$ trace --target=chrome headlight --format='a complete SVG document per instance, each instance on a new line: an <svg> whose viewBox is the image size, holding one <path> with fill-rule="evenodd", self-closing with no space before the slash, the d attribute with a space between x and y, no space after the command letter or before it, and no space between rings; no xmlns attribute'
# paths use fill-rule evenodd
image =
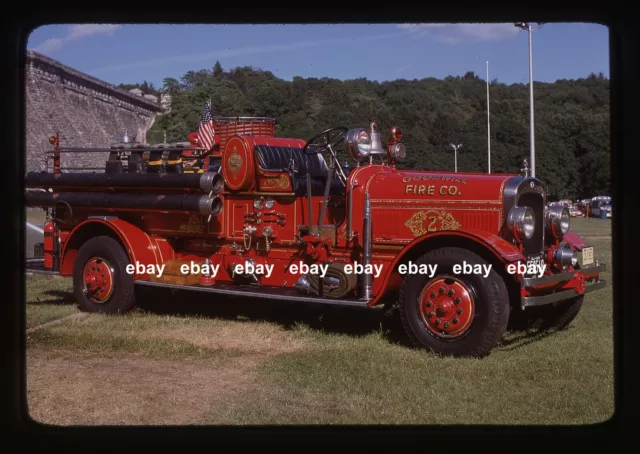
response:
<svg viewBox="0 0 640 454"><path fill-rule="evenodd" d="M363 128L356 128L348 131L346 138L346 151L350 158L356 161L359 161L364 158L368 157L371 151L372 144L370 132Z"/></svg>
<svg viewBox="0 0 640 454"><path fill-rule="evenodd" d="M550 234L557 237L565 234L569 231L571 219L569 210L567 207L559 206L551 206L546 211L546 228Z"/></svg>
<svg viewBox="0 0 640 454"><path fill-rule="evenodd" d="M406 148L404 144L400 143L396 143L390 147L390 152L389 152L391 160L396 161L401 161L405 159L406 157Z"/></svg>
<svg viewBox="0 0 640 454"><path fill-rule="evenodd" d="M554 255L554 260L564 269L570 265L575 267L578 262L578 253L567 243L563 242L559 244L559 248L555 250Z"/></svg>
<svg viewBox="0 0 640 454"><path fill-rule="evenodd" d="M531 208L527 207L513 207L509 212L507 220L509 226L519 240L528 239L532 237L535 230L535 217Z"/></svg>

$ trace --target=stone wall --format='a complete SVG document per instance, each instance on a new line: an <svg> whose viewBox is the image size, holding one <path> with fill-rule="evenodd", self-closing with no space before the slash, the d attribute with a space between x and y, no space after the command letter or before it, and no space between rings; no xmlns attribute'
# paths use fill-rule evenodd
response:
<svg viewBox="0 0 640 454"><path fill-rule="evenodd" d="M45 170L44 151L52 148L48 141L49 137L60 131L60 147L108 147L120 141L125 131L138 142L145 143L147 132L152 125L156 115L162 112L161 104L137 95L66 66L52 59L32 51L28 51L26 63L26 103L27 127L25 171L38 171ZM62 154L62 167L103 167L108 154L96 153Z"/></svg>

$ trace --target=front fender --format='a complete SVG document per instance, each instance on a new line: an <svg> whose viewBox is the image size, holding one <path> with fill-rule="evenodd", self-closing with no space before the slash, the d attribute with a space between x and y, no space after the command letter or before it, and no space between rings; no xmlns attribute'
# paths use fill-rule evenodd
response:
<svg viewBox="0 0 640 454"><path fill-rule="evenodd" d="M580 251L589 245L583 241L576 233L572 232L568 232L562 236L562 240L566 242L570 245L575 249Z"/></svg>
<svg viewBox="0 0 640 454"><path fill-rule="evenodd" d="M114 237L122 244L129 257L130 263L134 264L139 263L145 265L159 265L163 263L163 257L157 244L143 230L128 222L115 218L106 218L102 219L88 219L77 225L66 237L62 250L61 270L60 274L66 276L72 275L75 259L80 248L86 241L96 236L105 235ZM144 280L148 279L146 268L144 273L135 272L134 278Z"/></svg>
<svg viewBox="0 0 640 454"><path fill-rule="evenodd" d="M467 229L463 231L438 231L417 238L410 243L397 255L388 268L380 284L374 286L374 291L377 287L376 297L367 306L377 305L384 296L394 290L400 281L401 276L397 270L400 264L416 258L428 251L439 247L458 246L463 242L484 248L494 256L496 260L506 265L513 262L526 261L526 258L517 247L499 236L480 229Z"/></svg>

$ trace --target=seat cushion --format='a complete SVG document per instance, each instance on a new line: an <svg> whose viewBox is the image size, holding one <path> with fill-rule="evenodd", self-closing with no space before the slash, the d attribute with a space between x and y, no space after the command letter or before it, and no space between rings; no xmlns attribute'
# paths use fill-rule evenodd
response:
<svg viewBox="0 0 640 454"><path fill-rule="evenodd" d="M307 170L312 177L326 177L328 172L327 166L320 154L316 154L308 155L302 152L302 148L261 145L255 145L254 150L256 160L262 170L273 171L282 171L289 168L291 162L293 165L294 174L298 177L306 176Z"/></svg>

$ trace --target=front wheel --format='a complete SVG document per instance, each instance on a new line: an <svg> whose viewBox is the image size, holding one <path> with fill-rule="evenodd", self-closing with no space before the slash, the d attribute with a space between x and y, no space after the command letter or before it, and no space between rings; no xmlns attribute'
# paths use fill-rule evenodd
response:
<svg viewBox="0 0 640 454"><path fill-rule="evenodd" d="M74 265L73 280L75 296L82 311L96 313L121 313L132 309L136 305L133 279L131 275L126 272L126 266L130 263L129 258L123 247L113 238L106 236L100 236L89 240L80 247Z"/></svg>
<svg viewBox="0 0 640 454"><path fill-rule="evenodd" d="M454 247L446 247L427 252L416 263L419 269L421 264L437 264L436 274L432 277L425 274L407 274L400 291L398 303L401 321L408 336L416 346L427 349L442 355L482 357L488 355L501 338L506 329L509 317L509 300L507 288L501 276L493 270L488 262L470 251ZM478 274L454 273L455 265L465 266L471 265L470 270L490 270L485 278L486 271Z"/></svg>

